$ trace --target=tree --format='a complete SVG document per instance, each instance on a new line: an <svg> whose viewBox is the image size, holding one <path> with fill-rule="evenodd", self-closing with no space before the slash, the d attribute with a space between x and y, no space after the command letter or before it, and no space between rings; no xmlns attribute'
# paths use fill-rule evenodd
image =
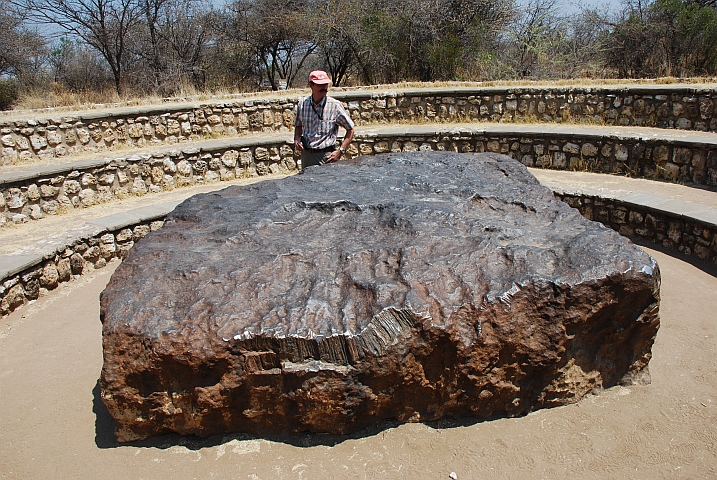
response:
<svg viewBox="0 0 717 480"><path fill-rule="evenodd" d="M488 51L494 51L498 36L515 16L515 3L511 0L497 0L493 1L475 0L438 0L431 15L433 37L423 48L427 61L427 74L430 79L455 80L475 56L483 56Z"/></svg>
<svg viewBox="0 0 717 480"><path fill-rule="evenodd" d="M361 72L365 67L360 49L359 40L361 36L359 19L364 12L364 4L356 0L325 0L314 3L310 15L317 20L318 31L315 40L326 70L331 77L333 85L340 86L352 73Z"/></svg>
<svg viewBox="0 0 717 480"><path fill-rule="evenodd" d="M651 3L639 2L635 1L629 4L621 19L614 24L606 42L606 57L608 64L618 70L622 76L639 77L709 75L717 73L717 13L713 7L704 2L673 0L657 0Z"/></svg>
<svg viewBox="0 0 717 480"><path fill-rule="evenodd" d="M362 35L359 39L364 65L371 67L361 69L374 77L365 80L392 82L406 80L456 79L458 72L478 54L481 47L490 44L489 39L497 35L513 15L514 5L512 0L418 0L408 3L397 0L376 0L365 6L363 15L359 17Z"/></svg>
<svg viewBox="0 0 717 480"><path fill-rule="evenodd" d="M184 8L178 9L168 15L165 21L163 38L166 44L171 51L171 56L177 72L181 72L181 77L189 79L196 88L204 88L206 82L205 57L211 43L215 40L217 19L216 14L212 9L208 11L194 7L188 1Z"/></svg>
<svg viewBox="0 0 717 480"><path fill-rule="evenodd" d="M201 2L194 0L140 0L143 13L143 22L139 23L128 45L136 61L128 74L136 88L165 95L172 95L186 86L197 88L205 88L205 57L210 42L214 40L216 25L216 13L210 8L206 8Z"/></svg>
<svg viewBox="0 0 717 480"><path fill-rule="evenodd" d="M665 54L665 70L673 74L677 74L681 76L698 75L708 75L714 73L717 69L717 13L712 6L702 6L700 2L683 2L679 0L657 0L652 8L655 16L663 27L664 35L660 38Z"/></svg>
<svg viewBox="0 0 717 480"><path fill-rule="evenodd" d="M694 1L687 2L687 3L700 5L698 6L702 7L706 7L717 8L717 0L692 0Z"/></svg>
<svg viewBox="0 0 717 480"><path fill-rule="evenodd" d="M267 80L273 90L278 90L282 79L289 86L296 84L296 78L307 59L317 48L315 40L316 33L312 23L316 20L308 18L309 5L302 0L237 0L229 6L228 18L224 30L224 35L234 43L243 43L252 54L254 71L260 80Z"/></svg>
<svg viewBox="0 0 717 480"><path fill-rule="evenodd" d="M138 55L142 57L153 74L154 86L154 90L161 90L166 76L166 63L164 60L159 30L160 20L168 6L172 0L138 0L141 11L144 18L144 31L148 39L141 39L137 42L139 46L136 50Z"/></svg>
<svg viewBox="0 0 717 480"><path fill-rule="evenodd" d="M520 10L520 14L508 29L507 42L501 50L500 59L510 68L509 72L515 77L546 78L572 78L588 75L594 75L603 68L602 43L608 29L602 17L606 13L593 9L583 9L577 13L567 15L561 14L556 0L529 0Z"/></svg>
<svg viewBox="0 0 717 480"><path fill-rule="evenodd" d="M530 0L521 10L521 14L518 21L512 26L510 35L517 48L517 56L515 66L518 76L527 77L534 74L538 65L549 52L557 37L559 37L560 21L555 12L556 6L556 0Z"/></svg>
<svg viewBox="0 0 717 480"><path fill-rule="evenodd" d="M572 78L588 76L605 76L605 64L603 56L603 45L605 37L610 33L607 23L603 20L608 13L594 8L590 9L585 8L567 18L567 26L568 30L565 37L566 41L562 49L563 68L561 70L561 78Z"/></svg>
<svg viewBox="0 0 717 480"><path fill-rule="evenodd" d="M659 35L658 26L651 21L649 6L647 2L635 0L626 4L625 8L618 18L610 23L610 33L606 39L604 53L607 65L615 70L621 78L635 78L657 75L654 63Z"/></svg>
<svg viewBox="0 0 717 480"><path fill-rule="evenodd" d="M319 40L320 50L332 80L333 86L340 86L347 77L354 62L354 50L351 48L350 39L344 36L340 30L334 28L326 30L327 36Z"/></svg>
<svg viewBox="0 0 717 480"><path fill-rule="evenodd" d="M48 60L53 80L72 92L101 92L112 83L112 76L103 60L95 50L88 48L85 44L71 40L65 37L61 37L51 50Z"/></svg>
<svg viewBox="0 0 717 480"><path fill-rule="evenodd" d="M78 38L97 50L107 63L113 75L116 91L121 95L124 87L124 71L129 61L127 46L129 38L141 19L143 12L137 0L8 0L18 7L28 12L28 17L41 24L52 25L66 36Z"/></svg>
<svg viewBox="0 0 717 480"><path fill-rule="evenodd" d="M19 12L12 9L10 3L5 0L0 0L0 75L7 75L20 76L29 69L34 62L33 60L44 53L45 43L41 36L25 28L23 24L24 17Z"/></svg>

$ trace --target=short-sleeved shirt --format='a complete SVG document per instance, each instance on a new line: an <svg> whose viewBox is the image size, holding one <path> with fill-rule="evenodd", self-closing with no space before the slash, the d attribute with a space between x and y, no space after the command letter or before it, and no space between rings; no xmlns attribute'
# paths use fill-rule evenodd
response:
<svg viewBox="0 0 717 480"><path fill-rule="evenodd" d="M354 124L340 101L328 96L323 99L319 104L314 104L311 94L310 95L304 99L298 102L295 120L295 126L301 126L303 135L308 139L308 148L317 149L322 149L335 146L339 125L347 130L354 129Z"/></svg>

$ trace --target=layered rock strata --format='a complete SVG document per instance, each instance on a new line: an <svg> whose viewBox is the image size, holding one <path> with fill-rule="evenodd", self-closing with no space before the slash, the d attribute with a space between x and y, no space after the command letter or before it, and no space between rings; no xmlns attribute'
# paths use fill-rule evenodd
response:
<svg viewBox="0 0 717 480"><path fill-rule="evenodd" d="M533 410L575 402L588 393L621 383L649 382L648 364L659 323L659 270L653 259L626 239L598 223L586 220L539 184L520 163L502 155L420 152L378 155L309 169L302 175L196 196L186 201L168 216L165 226L135 245L113 276L101 299L104 357L101 384L102 399L117 422L116 436L123 443L168 432L206 436L223 432L274 433L308 431L346 434L390 417L402 421L424 421L469 415L483 419L524 414Z"/></svg>

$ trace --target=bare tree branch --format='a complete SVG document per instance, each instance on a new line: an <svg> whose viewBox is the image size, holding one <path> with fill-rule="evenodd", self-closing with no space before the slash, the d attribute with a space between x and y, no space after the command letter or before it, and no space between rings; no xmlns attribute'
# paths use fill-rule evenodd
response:
<svg viewBox="0 0 717 480"><path fill-rule="evenodd" d="M79 38L98 51L108 64L113 74L117 92L122 94L124 69L127 63L126 50L129 36L140 20L142 13L138 0L9 0L16 6L28 12L28 17L40 24L52 25L63 34Z"/></svg>

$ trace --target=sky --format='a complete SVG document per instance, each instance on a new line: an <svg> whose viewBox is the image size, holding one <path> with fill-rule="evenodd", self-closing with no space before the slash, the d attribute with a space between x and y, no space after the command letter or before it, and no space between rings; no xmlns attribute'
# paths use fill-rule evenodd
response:
<svg viewBox="0 0 717 480"><path fill-rule="evenodd" d="M596 1L582 0L557 0L560 6L565 9L566 13L571 13L580 10L580 4L584 7L590 7L590 8L598 6L605 7L613 11L619 11L622 7L622 0L600 0ZM528 0L517 0L518 5L522 5L528 3Z"/></svg>

